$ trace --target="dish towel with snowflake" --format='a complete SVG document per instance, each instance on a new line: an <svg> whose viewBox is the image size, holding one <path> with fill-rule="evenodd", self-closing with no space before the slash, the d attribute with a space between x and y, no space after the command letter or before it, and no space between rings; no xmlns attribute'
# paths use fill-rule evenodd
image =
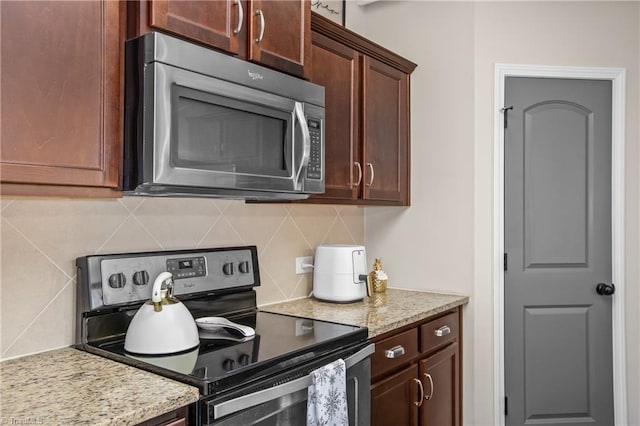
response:
<svg viewBox="0 0 640 426"><path fill-rule="evenodd" d="M311 372L312 383L308 389L307 416L307 426L348 426L348 418L346 388L346 366L344 360L339 359L335 361Z"/></svg>

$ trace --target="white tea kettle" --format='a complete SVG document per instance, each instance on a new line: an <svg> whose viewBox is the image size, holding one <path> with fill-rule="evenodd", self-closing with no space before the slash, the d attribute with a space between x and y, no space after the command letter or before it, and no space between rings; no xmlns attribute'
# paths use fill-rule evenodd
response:
<svg viewBox="0 0 640 426"><path fill-rule="evenodd" d="M198 330L194 318L186 307L178 300L172 296L173 286L173 278L171 273L163 272L155 279L152 290L152 298L141 306L130 323L125 338L125 351L136 354L153 355L160 355L176 353L190 350L196 348L199 344Z"/></svg>

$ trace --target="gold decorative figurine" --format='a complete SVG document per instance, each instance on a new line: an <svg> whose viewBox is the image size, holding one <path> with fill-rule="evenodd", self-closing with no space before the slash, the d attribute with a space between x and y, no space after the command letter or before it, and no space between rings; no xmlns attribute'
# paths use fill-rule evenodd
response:
<svg viewBox="0 0 640 426"><path fill-rule="evenodd" d="M386 274L382 269L381 260L378 258L376 258L373 267L373 271L370 272L369 277L372 286L373 292L379 292L377 293L385 292L387 287L387 280L388 278Z"/></svg>

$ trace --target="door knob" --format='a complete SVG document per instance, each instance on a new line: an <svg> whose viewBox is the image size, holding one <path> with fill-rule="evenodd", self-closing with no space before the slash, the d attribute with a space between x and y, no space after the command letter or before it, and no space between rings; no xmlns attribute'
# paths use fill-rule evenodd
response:
<svg viewBox="0 0 640 426"><path fill-rule="evenodd" d="M606 296L610 296L614 294L615 292L615 286L614 284L598 283L596 287L596 293L600 295Z"/></svg>

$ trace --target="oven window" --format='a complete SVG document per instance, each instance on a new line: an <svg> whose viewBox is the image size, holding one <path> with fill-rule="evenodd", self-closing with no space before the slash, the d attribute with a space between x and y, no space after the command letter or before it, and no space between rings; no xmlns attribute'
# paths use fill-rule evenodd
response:
<svg viewBox="0 0 640 426"><path fill-rule="evenodd" d="M265 176L290 176L290 138L291 114L242 101L209 94L178 86L173 86L171 157L172 166L184 168Z"/></svg>

